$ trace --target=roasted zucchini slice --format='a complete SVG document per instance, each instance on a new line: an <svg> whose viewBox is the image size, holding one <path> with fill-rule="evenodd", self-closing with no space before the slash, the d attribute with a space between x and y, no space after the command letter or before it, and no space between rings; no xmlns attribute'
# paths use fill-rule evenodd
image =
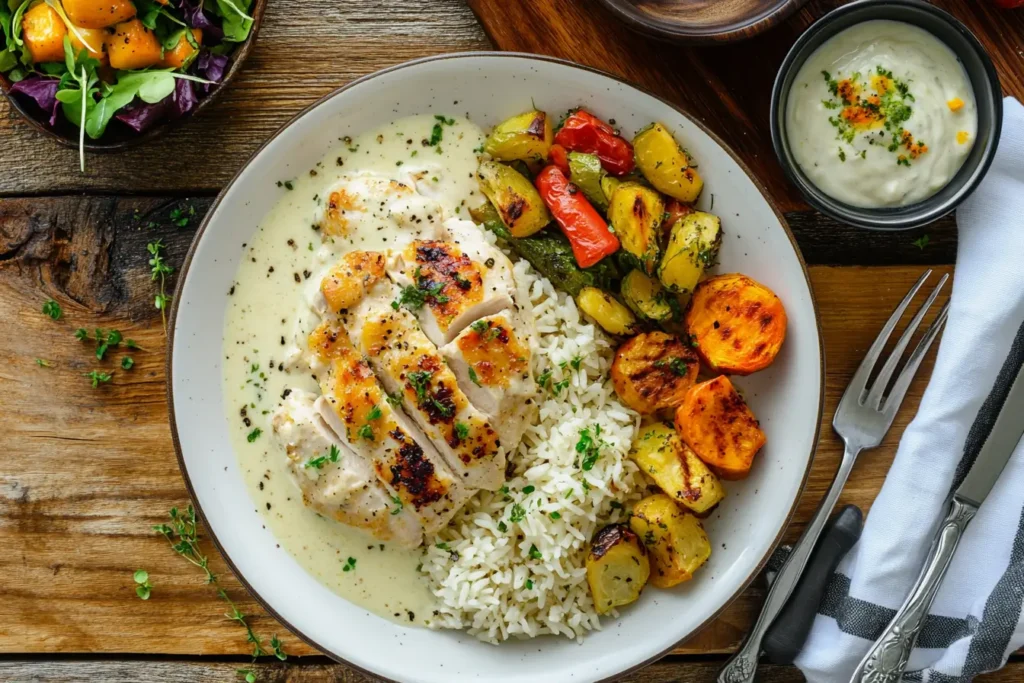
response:
<svg viewBox="0 0 1024 683"><path fill-rule="evenodd" d="M534 186L526 177L509 166L493 161L487 161L480 164L478 171L478 178L482 192L496 208L503 224L507 227L512 236L519 238L531 235L544 228L552 219L551 215Z"/></svg>
<svg viewBox="0 0 1024 683"><path fill-rule="evenodd" d="M642 319L654 322L661 322L672 318L674 313L673 302L678 309L678 303L669 292L664 289L658 280L650 277L641 271L634 269L623 279L621 287L621 295L626 304Z"/></svg>
<svg viewBox="0 0 1024 683"><path fill-rule="evenodd" d="M552 126L545 112L536 110L532 110L509 118L496 126L484 143L484 151L497 160L506 161L519 160L530 163L546 160L553 140Z"/></svg>
<svg viewBox="0 0 1024 683"><path fill-rule="evenodd" d="M659 229L664 213L664 201L657 192L638 183L624 182L615 187L608 210L608 218L614 229L624 250L633 256L647 274L654 274L658 265L659 253Z"/></svg>
<svg viewBox="0 0 1024 683"><path fill-rule="evenodd" d="M668 244L658 269L658 277L662 284L671 291L679 293L692 292L706 269L716 264L722 237L720 218L709 213L695 211L679 219L671 230Z"/></svg>
<svg viewBox="0 0 1024 683"><path fill-rule="evenodd" d="M568 157L571 182L581 190L594 207L602 211L606 210L608 205L608 199L602 189L602 181L607 175L602 166L599 158L595 155L576 152L569 152Z"/></svg>

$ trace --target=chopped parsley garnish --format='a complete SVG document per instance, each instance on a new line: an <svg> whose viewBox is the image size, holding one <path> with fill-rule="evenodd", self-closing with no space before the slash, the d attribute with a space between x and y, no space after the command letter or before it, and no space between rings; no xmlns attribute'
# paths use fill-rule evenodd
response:
<svg viewBox="0 0 1024 683"><path fill-rule="evenodd" d="M413 311L420 310L426 301L426 295L415 286L409 285L402 289L398 298L391 303L392 309L398 310L401 306Z"/></svg>
<svg viewBox="0 0 1024 683"><path fill-rule="evenodd" d="M147 571L139 569L135 571L133 575L133 579L136 585L136 595L142 600L148 600L151 594L152 586L149 581L149 576Z"/></svg>
<svg viewBox="0 0 1024 683"><path fill-rule="evenodd" d="M482 386L478 376L474 368L470 367L468 370L468 374L471 381L478 386Z"/></svg>
<svg viewBox="0 0 1024 683"><path fill-rule="evenodd" d="M134 365L134 361L132 357L128 356L124 356L121 361L121 365L122 369L126 370L130 370Z"/></svg>
<svg viewBox="0 0 1024 683"><path fill-rule="evenodd" d="M372 441L374 438L374 433L372 428L369 424L365 424L359 428L357 433L359 437Z"/></svg>
<svg viewBox="0 0 1024 683"><path fill-rule="evenodd" d="M529 551L529 557L533 559L538 560L542 559L543 557L539 550L537 548L535 544L531 544Z"/></svg>
<svg viewBox="0 0 1024 683"><path fill-rule="evenodd" d="M428 371L415 371L408 374L407 378L410 384L416 393L417 399L421 403L426 400L429 385L432 373Z"/></svg>
<svg viewBox="0 0 1024 683"><path fill-rule="evenodd" d="M448 544L444 542L437 542L439 543L435 543L435 547L442 550L446 551L450 551L450 548Z"/></svg>
<svg viewBox="0 0 1024 683"><path fill-rule="evenodd" d="M507 532L507 526L503 521L499 521L497 524L497 529L503 533Z"/></svg>
<svg viewBox="0 0 1024 683"><path fill-rule="evenodd" d="M311 468L322 469L327 462L336 463L339 459L340 455L340 451L336 445L331 445L328 454L315 457L307 461L304 465L305 468Z"/></svg>
<svg viewBox="0 0 1024 683"><path fill-rule="evenodd" d="M54 320L59 320L62 316L62 309L59 303L52 299L50 299L43 304L42 309L42 313Z"/></svg>
<svg viewBox="0 0 1024 683"><path fill-rule="evenodd" d="M552 392L556 395L560 393L564 390L568 388L571 382L567 379L555 383L552 388Z"/></svg>
<svg viewBox="0 0 1024 683"><path fill-rule="evenodd" d="M52 362L48 361L41 358L35 358L35 362L38 366L47 368L52 367Z"/></svg>
<svg viewBox="0 0 1024 683"><path fill-rule="evenodd" d="M543 388L547 387L550 381L552 374L551 370L546 370L538 376L537 381L538 385Z"/></svg>
<svg viewBox="0 0 1024 683"><path fill-rule="evenodd" d="M561 517L561 515L558 511L554 511L549 514L549 517L553 520L559 520Z"/></svg>
<svg viewBox="0 0 1024 683"><path fill-rule="evenodd" d="M586 472L592 470L600 456L600 450L605 444L600 439L601 430L600 425L595 424L592 433L590 428L584 428L581 432L575 447L576 452L581 456L580 468Z"/></svg>
<svg viewBox="0 0 1024 683"><path fill-rule="evenodd" d="M922 250L929 244L930 238L928 234L926 234L921 237L913 241L912 244Z"/></svg>
<svg viewBox="0 0 1024 683"><path fill-rule="evenodd" d="M533 589L534 585L533 581L530 579L526 579L525 583L525 587L529 590Z"/></svg>
<svg viewBox="0 0 1024 683"><path fill-rule="evenodd" d="M454 429L456 435L459 441L463 441L468 437L469 433L469 426L463 423L459 422L455 424Z"/></svg>
<svg viewBox="0 0 1024 683"><path fill-rule="evenodd" d="M474 322L470 325L471 329L478 334L482 335L482 334L486 333L489 327L488 323L482 320L479 320Z"/></svg>
<svg viewBox="0 0 1024 683"><path fill-rule="evenodd" d="M367 416L367 421L372 421L381 418L382 412L379 406L374 405Z"/></svg>
<svg viewBox="0 0 1024 683"><path fill-rule="evenodd" d="M535 486L531 485L526 485L522 490L523 493L528 495L536 490Z"/></svg>
<svg viewBox="0 0 1024 683"><path fill-rule="evenodd" d="M98 388L101 383L107 383L111 381L113 373L94 370L88 373L84 373L82 374L90 379L92 388Z"/></svg>
<svg viewBox="0 0 1024 683"><path fill-rule="evenodd" d="M257 427L251 430L247 436L247 442L251 443L255 442L257 438L259 438L262 433L261 429Z"/></svg>
<svg viewBox="0 0 1024 683"><path fill-rule="evenodd" d="M518 523L525 519L526 511L524 507L518 503L514 503L511 509L509 518L511 522Z"/></svg>
<svg viewBox="0 0 1024 683"><path fill-rule="evenodd" d="M386 399L389 404L394 407L400 407L402 404L402 397L401 392L396 392L393 394L390 393L386 394Z"/></svg>
<svg viewBox="0 0 1024 683"><path fill-rule="evenodd" d="M580 356L576 356L571 359L570 363L571 367L575 370L579 370L581 366L582 362L582 358Z"/></svg>
<svg viewBox="0 0 1024 683"><path fill-rule="evenodd" d="M404 506L403 502L396 496L391 496L391 499L395 506L390 513L393 516L400 514Z"/></svg>
<svg viewBox="0 0 1024 683"><path fill-rule="evenodd" d="M348 557L342 569L346 572L354 571L355 569L357 560L353 557Z"/></svg>

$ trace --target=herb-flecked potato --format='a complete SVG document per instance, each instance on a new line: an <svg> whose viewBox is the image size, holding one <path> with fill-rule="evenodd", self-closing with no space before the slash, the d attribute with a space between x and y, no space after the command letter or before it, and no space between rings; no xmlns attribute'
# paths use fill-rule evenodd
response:
<svg viewBox="0 0 1024 683"><path fill-rule="evenodd" d="M708 367L717 372L738 375L747 375L767 367L774 361L785 339L787 323L787 316L781 300L768 288L748 277L740 274L725 274L707 279L697 286L690 301L684 319L686 330L696 342L699 355Z"/></svg>
<svg viewBox="0 0 1024 683"><path fill-rule="evenodd" d="M480 164L478 171L478 178L482 192L494 204L503 223L514 237L520 238L529 236L541 230L552 220L551 214L530 180L509 166L493 161L487 161Z"/></svg>
<svg viewBox="0 0 1024 683"><path fill-rule="evenodd" d="M163 56L163 48L155 33L147 27L138 19L133 19L129 21L117 24L106 39L106 45L110 66L120 70L130 70L143 69L157 65Z"/></svg>
<svg viewBox="0 0 1024 683"><path fill-rule="evenodd" d="M661 123L655 123L638 133L633 140L634 151L637 167L655 189L681 202L692 203L698 198L703 187L703 181L686 154L669 131Z"/></svg>
<svg viewBox="0 0 1024 683"><path fill-rule="evenodd" d="M674 296L667 292L657 280L648 276L640 270L636 269L629 272L621 283L621 295L626 304L642 319L654 322L662 322L672 317L674 313L673 303L676 311L680 308Z"/></svg>
<svg viewBox="0 0 1024 683"><path fill-rule="evenodd" d="M716 263L722 237L720 219L709 213L694 211L678 219L671 229L668 242L658 269L659 280L669 290L679 293L692 292L706 269L712 266Z"/></svg>
<svg viewBox="0 0 1024 683"><path fill-rule="evenodd" d="M637 328L637 320L633 313L625 306L609 294L595 287L584 287L577 296L576 301L580 309L592 318L608 333L622 336L634 333Z"/></svg>
<svg viewBox="0 0 1024 683"><path fill-rule="evenodd" d="M630 456L644 473L651 477L664 493L673 498L675 502L688 508L697 514L704 515L724 498L725 492L718 478L681 439L672 425L658 422L644 428L630 451Z"/></svg>
<svg viewBox="0 0 1024 683"><path fill-rule="evenodd" d="M688 391L695 381L699 368L699 361L693 349L676 336L660 331L651 331L637 335L623 344L616 352L610 371L612 382L618 396L627 406L642 414L653 414L661 411L671 415L677 406L681 405Z"/></svg>
<svg viewBox="0 0 1024 683"><path fill-rule="evenodd" d="M608 525L597 532L591 542L590 549L585 562L588 582L596 610L599 614L607 613L616 607L632 603L637 600L650 575L650 564L645 547L633 530L622 524Z"/></svg>
<svg viewBox="0 0 1024 683"><path fill-rule="evenodd" d="M743 479L747 477L755 456L765 444L766 438L754 414L726 376L720 376L714 379L692 386L677 410L675 420L676 429L683 440L720 478L727 480Z"/></svg>
<svg viewBox="0 0 1024 683"><path fill-rule="evenodd" d="M505 161L520 160L526 162L539 162L547 159L553 139L552 125L544 111L532 110L509 118L497 125L485 141L484 150L495 159Z"/></svg>
<svg viewBox="0 0 1024 683"><path fill-rule="evenodd" d="M636 258L647 274L651 275L655 273L659 257L659 229L664 213L664 201L657 192L635 182L624 182L617 185L612 195L608 210L608 219L619 239L623 249Z"/></svg>
<svg viewBox="0 0 1024 683"><path fill-rule="evenodd" d="M660 588L668 588L691 579L695 571L701 567L711 555L710 543L699 519L681 508L666 494L657 494L646 497L635 505L629 525L646 547L652 562L650 584Z"/></svg>

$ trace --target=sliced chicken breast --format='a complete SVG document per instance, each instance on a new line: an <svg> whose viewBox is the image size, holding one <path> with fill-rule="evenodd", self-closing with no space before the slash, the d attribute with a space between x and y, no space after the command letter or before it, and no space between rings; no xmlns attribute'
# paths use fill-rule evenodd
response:
<svg viewBox="0 0 1024 683"><path fill-rule="evenodd" d="M370 463L379 479L402 506L411 508L420 518L427 533L437 532L474 492L454 476L430 442L420 434L401 411L394 409L367 362L351 345L344 331L326 321L311 335L310 344L327 368L319 376L323 399L318 406L327 424L353 452Z"/></svg>
<svg viewBox="0 0 1024 683"><path fill-rule="evenodd" d="M272 416L272 432L288 457L288 467L302 495L304 504L323 516L363 530L379 541L393 543L410 549L421 545L423 533L422 524L416 513L396 506L389 491L382 485L369 462L353 453L328 427L316 406L318 396L301 390L292 390Z"/></svg>
<svg viewBox="0 0 1024 683"><path fill-rule="evenodd" d="M345 176L326 193L320 225L323 238L346 237L358 226L365 231L375 230L387 233L394 242L390 247L401 248L411 239L433 239L443 234L444 211L439 202L433 198L417 193L410 184L371 172L365 172L350 176Z"/></svg>
<svg viewBox="0 0 1024 683"><path fill-rule="evenodd" d="M505 256L482 240L475 256L483 256L483 260L475 260L454 242L437 240L414 240L402 250L394 252L388 266L388 275L404 289L400 301L408 308L414 311L427 337L438 346L448 343L472 321L514 306L515 284L509 262Z"/></svg>
<svg viewBox="0 0 1024 683"><path fill-rule="evenodd" d="M504 312L473 322L452 341L441 349L442 354L470 401L496 425L502 442L513 448L518 444L526 427L531 423L536 415L536 384L532 375L528 341L523 338L512 312Z"/></svg>
<svg viewBox="0 0 1024 683"><path fill-rule="evenodd" d="M498 432L487 417L473 406L460 388L455 376L445 363L437 348L425 335L412 315L401 306L394 308L387 296L367 298L352 314L342 316L359 352L363 353L394 400L400 398L406 411L437 448L459 480L469 487L495 490L504 483L506 456Z"/></svg>

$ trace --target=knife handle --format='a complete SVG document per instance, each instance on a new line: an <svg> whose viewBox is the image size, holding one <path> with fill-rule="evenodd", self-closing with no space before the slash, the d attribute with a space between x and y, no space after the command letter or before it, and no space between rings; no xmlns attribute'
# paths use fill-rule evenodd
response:
<svg viewBox="0 0 1024 683"><path fill-rule="evenodd" d="M764 652L772 662L778 664L791 664L802 649L812 625L823 595L835 568L860 537L863 517L861 510L856 505L846 505L829 523L814 551L803 574L788 601L766 634L763 643Z"/></svg>
<svg viewBox="0 0 1024 683"><path fill-rule="evenodd" d="M925 565L910 594L893 619L865 656L851 679L851 683L881 683L900 680L935 596L965 529L978 510L977 505L954 495L949 503L949 511L934 539Z"/></svg>

